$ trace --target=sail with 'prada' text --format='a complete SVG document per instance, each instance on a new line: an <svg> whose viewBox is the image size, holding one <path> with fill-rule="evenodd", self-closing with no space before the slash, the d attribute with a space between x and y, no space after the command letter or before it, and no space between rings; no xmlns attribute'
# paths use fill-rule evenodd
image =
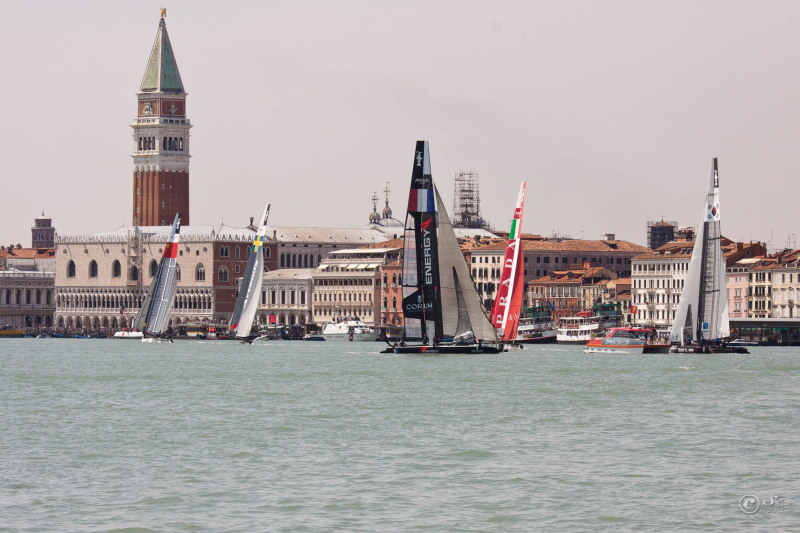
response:
<svg viewBox="0 0 800 533"><path fill-rule="evenodd" d="M524 268L520 236L526 186L526 182L522 182L507 242L505 255L501 272L501 279L498 286L491 316L492 323L497 330L499 337L506 342L514 342L517 337L517 331L522 305L524 290Z"/></svg>

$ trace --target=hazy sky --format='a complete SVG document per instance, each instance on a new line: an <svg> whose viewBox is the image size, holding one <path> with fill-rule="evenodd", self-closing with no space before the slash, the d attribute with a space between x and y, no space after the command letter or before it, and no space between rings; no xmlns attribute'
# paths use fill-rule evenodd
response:
<svg viewBox="0 0 800 533"><path fill-rule="evenodd" d="M547 2L381 1L303 1L27 2L0 0L2 63L0 149L2 216L0 244L20 243L30 247L30 226L43 207L61 235L97 232L131 223L133 122L136 96L156 32L161 3L168 7L167 26L188 97L187 110L191 123L191 223L244 225L271 201L273 225L360 227L368 222L372 194L391 182L390 204L397 219L404 216L416 139L430 140L432 171L445 200L451 205L456 170L479 171L482 213L498 230L507 230L521 179L529 182L523 231L594 239L610 231L619 238L646 244L646 221L662 218L693 226L700 219L712 156L719 156L723 234L735 239L771 241L773 247L793 246L798 227L800 95L800 2L668 1Z"/></svg>

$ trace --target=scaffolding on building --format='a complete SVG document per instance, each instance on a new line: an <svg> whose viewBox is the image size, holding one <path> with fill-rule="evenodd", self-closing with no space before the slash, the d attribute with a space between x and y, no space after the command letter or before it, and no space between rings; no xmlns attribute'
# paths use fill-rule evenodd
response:
<svg viewBox="0 0 800 533"><path fill-rule="evenodd" d="M675 240L675 235L678 224L676 221L667 221L663 220L657 221L648 221L647 226L648 230L647 237L648 248L655 250L661 246Z"/></svg>
<svg viewBox="0 0 800 533"><path fill-rule="evenodd" d="M453 223L454 227L464 228L483 229L487 231L492 231L491 225L480 216L480 200L478 178L478 173L471 171L457 171L455 174L454 193L453 216Z"/></svg>

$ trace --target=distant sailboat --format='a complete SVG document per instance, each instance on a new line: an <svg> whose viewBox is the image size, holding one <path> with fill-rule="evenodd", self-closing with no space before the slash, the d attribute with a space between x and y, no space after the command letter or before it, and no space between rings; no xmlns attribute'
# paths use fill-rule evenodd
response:
<svg viewBox="0 0 800 533"><path fill-rule="evenodd" d="M512 343L516 341L524 290L524 266L521 261L522 255L520 235L525 196L526 182L522 182L507 243L506 251L501 273L501 278L497 291L491 316L492 323L496 329L501 340L508 343Z"/></svg>
<svg viewBox="0 0 800 533"><path fill-rule="evenodd" d="M143 333L142 342L149 341L167 339L171 340L171 330L169 323L177 287L177 261L180 226L180 214L176 214L171 231L155 276L144 301L133 323L133 329Z"/></svg>
<svg viewBox="0 0 800 533"><path fill-rule="evenodd" d="M695 243L671 332L670 337L674 352L747 352L744 348L725 347L724 342L730 335L730 327L728 314L728 296L725 260L721 246L718 160L713 158L712 169L701 221L697 231Z"/></svg>
<svg viewBox="0 0 800 533"><path fill-rule="evenodd" d="M500 351L495 330L487 317L444 205L432 179L427 141L417 141L414 158L404 237L404 258L402 284L403 296L402 303L405 333L400 345L391 346L383 353L496 353ZM422 341L418 344L406 344L406 341Z"/></svg>
<svg viewBox="0 0 800 533"><path fill-rule="evenodd" d="M260 220L260 224L253 242L247 264L228 329L228 333L238 339L251 343L249 338L255 316L258 308L263 280L264 266L263 246L270 209L270 204L268 204Z"/></svg>

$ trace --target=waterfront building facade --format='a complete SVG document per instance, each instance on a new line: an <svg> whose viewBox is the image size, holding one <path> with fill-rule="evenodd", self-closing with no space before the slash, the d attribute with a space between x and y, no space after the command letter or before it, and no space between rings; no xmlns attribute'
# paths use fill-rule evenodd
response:
<svg viewBox="0 0 800 533"><path fill-rule="evenodd" d="M772 318L797 318L800 314L800 249L780 258L778 263L772 271Z"/></svg>
<svg viewBox="0 0 800 533"><path fill-rule="evenodd" d="M56 311L54 320L57 327L76 328L125 328L130 326L155 275L170 229L169 225L144 227L124 227L109 232L84 236L57 236L55 256ZM238 291L237 280L244 272L255 232L251 229L220 226L181 226L178 259L178 284L172 321L173 326L189 324L200 325L225 324L230 318ZM268 239L262 248L265 255L275 253L275 243Z"/></svg>
<svg viewBox="0 0 800 533"><path fill-rule="evenodd" d="M747 258L740 260L726 268L728 295L729 318L746 318L748 314L749 284L749 274L751 269L761 263L764 258L756 257L758 258Z"/></svg>
<svg viewBox="0 0 800 533"><path fill-rule="evenodd" d="M390 262L382 267L381 290L381 325L396 328L404 326L404 320L402 308L402 274L403 264L402 259Z"/></svg>
<svg viewBox="0 0 800 533"><path fill-rule="evenodd" d="M638 309L634 317L635 323L651 325L658 327L668 327L672 325L686 277L695 241L680 241L667 244L657 249L635 257L632 262L632 305ZM736 243L722 237L722 248L728 267L745 258L764 256L767 250L762 243Z"/></svg>
<svg viewBox="0 0 800 533"><path fill-rule="evenodd" d="M602 267L595 267L587 263L580 268L552 271L547 275L527 282L528 303L532 306L539 306L548 305L551 309L552 317L557 320L562 317L577 316L580 312L590 308L593 304L597 303L605 287L606 281L617 279L616 273Z"/></svg>
<svg viewBox="0 0 800 533"><path fill-rule="evenodd" d="M549 276L553 272L564 272L570 270L583 270L587 265L591 267L603 268L614 273L616 277L631 277L631 259L646 252L648 248L626 241L618 240L610 233L602 240L548 239L536 235L522 234L522 266L526 283ZM470 264L475 282L487 308L491 308L500 279L506 247L506 239L489 239L475 243L465 242L463 248Z"/></svg>
<svg viewBox="0 0 800 533"><path fill-rule="evenodd" d="M40 327L52 327L55 308L55 299L54 276L55 262L53 249L17 248L8 247L0 250L0 313L0 324L7 324L15 327L36 329Z"/></svg>
<svg viewBox="0 0 800 533"><path fill-rule="evenodd" d="M191 123L186 114L186 95L162 13L156 36L137 98L137 115L132 124L134 145L133 158L133 205L132 220L134 225L147 226L171 225L177 212L181 214L182 224L188 226L190 222L189 183L189 142Z"/></svg>
<svg viewBox="0 0 800 533"><path fill-rule="evenodd" d="M773 316L772 303L772 293L773 271L777 265L772 261L765 261L750 270L749 275L748 302L748 318L768 318Z"/></svg>
<svg viewBox="0 0 800 533"><path fill-rule="evenodd" d="M350 249L385 242L391 237L387 234L375 228L333 228L269 226L266 235L271 235L277 246L277 268L317 268L334 250Z"/></svg>
<svg viewBox="0 0 800 533"><path fill-rule="evenodd" d="M381 326L381 276L383 265L398 261L402 249L377 247L333 251L315 270L312 277L313 293L312 301L313 321L319 325L339 319L351 318L359 319L368 324L376 326Z"/></svg>
<svg viewBox="0 0 800 533"><path fill-rule="evenodd" d="M312 309L311 302L313 269L280 269L264 273L261 299L257 314L257 322L259 326L272 325L300 325L304 326L312 322Z"/></svg>

